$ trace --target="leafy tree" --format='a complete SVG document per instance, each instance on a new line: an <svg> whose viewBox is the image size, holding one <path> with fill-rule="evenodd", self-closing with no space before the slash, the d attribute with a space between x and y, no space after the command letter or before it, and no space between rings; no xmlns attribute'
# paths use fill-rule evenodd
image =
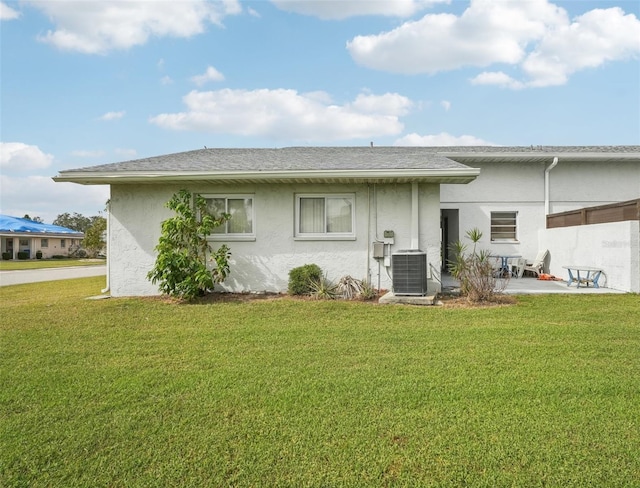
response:
<svg viewBox="0 0 640 488"><path fill-rule="evenodd" d="M174 211L176 215L162 222L162 233L155 249L158 253L153 269L147 274L147 278L154 284L158 283L161 291L165 294L187 300L191 300L213 289L215 284L223 282L229 272L229 262L230 252L228 246L224 244L214 252L207 238L215 228L225 223L230 217L229 213L214 217L207 212L205 199L199 195L194 196L187 190L180 190L167 202L166 207ZM207 267L207 260L213 261L216 265L212 270Z"/></svg>
<svg viewBox="0 0 640 488"><path fill-rule="evenodd" d="M43 219L41 217L37 216L36 216L32 218L28 215L30 214L25 214L23 218L24 219L29 220L33 222L40 223L44 223Z"/></svg>
<svg viewBox="0 0 640 488"><path fill-rule="evenodd" d="M83 241L83 246L90 254L95 256L106 247L105 234L107 226L107 220L101 216L91 217L91 224L86 231Z"/></svg>
<svg viewBox="0 0 640 488"><path fill-rule="evenodd" d="M57 216L53 223L55 225L69 228L79 232L86 233L87 229L93 224L96 218L102 218L97 216L90 218L78 213L74 212L72 215L67 212Z"/></svg>

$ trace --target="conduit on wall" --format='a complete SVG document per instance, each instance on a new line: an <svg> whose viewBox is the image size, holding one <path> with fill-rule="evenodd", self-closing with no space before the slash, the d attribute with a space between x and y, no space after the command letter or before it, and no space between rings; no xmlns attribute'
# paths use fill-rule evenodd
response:
<svg viewBox="0 0 640 488"><path fill-rule="evenodd" d="M412 194L411 217L411 249L415 250L419 249L419 186L418 182L412 182Z"/></svg>
<svg viewBox="0 0 640 488"><path fill-rule="evenodd" d="M545 196L544 194L545 202L545 216L550 214L550 173L553 168L558 164L558 157L554 157L553 162L549 166L549 167L545 169L544 176L544 186Z"/></svg>

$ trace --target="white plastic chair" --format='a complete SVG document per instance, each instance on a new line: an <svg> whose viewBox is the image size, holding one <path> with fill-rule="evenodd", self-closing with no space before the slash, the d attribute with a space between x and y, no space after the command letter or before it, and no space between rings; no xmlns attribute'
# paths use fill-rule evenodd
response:
<svg viewBox="0 0 640 488"><path fill-rule="evenodd" d="M539 251L536 257L532 263L527 263L524 268L522 272L530 272L534 273L536 277L543 273L546 260L549 254L548 249L543 251Z"/></svg>
<svg viewBox="0 0 640 488"><path fill-rule="evenodd" d="M510 265L512 276L515 276L517 278L522 278L525 270L526 264L526 259L522 258L512 258L510 261Z"/></svg>

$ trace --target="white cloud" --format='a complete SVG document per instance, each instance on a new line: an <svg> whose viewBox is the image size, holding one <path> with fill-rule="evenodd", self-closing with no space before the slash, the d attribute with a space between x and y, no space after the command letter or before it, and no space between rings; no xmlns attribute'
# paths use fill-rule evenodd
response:
<svg viewBox="0 0 640 488"><path fill-rule="evenodd" d="M162 85L170 85L174 83L173 79L170 76L166 75L160 79L161 86Z"/></svg>
<svg viewBox="0 0 640 488"><path fill-rule="evenodd" d="M194 76L190 80L196 84L196 85L201 86L211 81L217 82L225 79L223 74L213 67L209 66L206 70L204 74L200 75Z"/></svg>
<svg viewBox="0 0 640 488"><path fill-rule="evenodd" d="M331 141L399 134L404 126L399 120L399 116L406 114L411 106L410 100L397 94L371 95L360 95L354 102L338 105L331 102L328 95L319 93L301 94L294 90L278 89L239 90L225 89L217 91L192 91L182 99L188 108L186 112L158 114L149 121L166 129L265 137L278 140Z"/></svg>
<svg viewBox="0 0 640 488"><path fill-rule="evenodd" d="M395 116L401 116L405 115L409 112L413 105L410 99L396 93L387 93L383 95L359 94L354 102L350 106L356 111L365 114L377 114Z"/></svg>
<svg viewBox="0 0 640 488"><path fill-rule="evenodd" d="M566 83L570 74L581 69L599 66L607 61L625 60L640 55L640 21L632 14L625 15L620 8L592 10L570 22L565 10L554 5L547 0L529 0L525 2L500 2L489 0L472 0L469 7L459 16L451 14L429 14L417 21L406 22L395 29L375 35L357 36L347 43L347 49L358 64L374 69L408 74L427 73L431 74L468 67L486 67L496 64L506 64L522 69L523 80L513 79L501 72L487 71L472 79L475 84L496 84L513 89Z"/></svg>
<svg viewBox="0 0 640 488"><path fill-rule="evenodd" d="M47 154L40 150L38 146L23 144L25 143L6 143L0 142L0 168L5 172L23 172L47 168L50 166L54 158L51 154Z"/></svg>
<svg viewBox="0 0 640 488"><path fill-rule="evenodd" d="M88 186L69 183L56 183L48 176L11 177L3 174L0 178L0 187L2 191L0 206L0 213L17 216L27 214L41 217L45 222L50 223L59 215L66 212L77 212L87 216L92 216L103 210L106 202L109 197L109 186Z"/></svg>
<svg viewBox="0 0 640 488"><path fill-rule="evenodd" d="M180 37L184 38L203 33L208 23L220 25L225 16L240 13L241 7L238 0L175 0L162 2L150 1L141 1L87 0L79 2L75 0L60 0L52 1L28 0L29 4L45 13L55 25L55 29L39 37L42 42L50 43L58 48L90 54L103 54L113 50L121 50L144 44L152 37Z"/></svg>
<svg viewBox="0 0 640 488"><path fill-rule="evenodd" d="M451 107L451 102L446 100L442 100L440 103L440 104L443 108L445 111L449 111Z"/></svg>
<svg viewBox="0 0 640 488"><path fill-rule="evenodd" d="M395 141L393 145L396 146L477 146L495 146L496 144L491 143L470 135L456 136L443 132L435 135L426 135L422 136L418 134L414 133L409 134Z"/></svg>
<svg viewBox="0 0 640 488"><path fill-rule="evenodd" d="M473 85L494 85L515 90L525 88L524 84L514 79L505 73L500 71L496 72L483 72L470 80Z"/></svg>
<svg viewBox="0 0 640 488"><path fill-rule="evenodd" d="M17 11L8 6L5 2L0 2L0 20L13 20L19 17L20 13Z"/></svg>
<svg viewBox="0 0 640 488"><path fill-rule="evenodd" d="M117 120L122 118L127 113L124 111L117 111L119 112L111 111L113 112L108 112L102 115L99 119L105 121Z"/></svg>
<svg viewBox="0 0 640 488"><path fill-rule="evenodd" d="M374 15L398 17L408 17L437 3L449 3L450 0L362 0L337 1L316 0L271 0L279 9L300 14L318 17L322 19L338 20L356 16L367 16Z"/></svg>
<svg viewBox="0 0 640 488"><path fill-rule="evenodd" d="M640 20L630 13L626 15L619 7L592 10L576 18L572 23L546 33L534 51L529 54L522 65L523 70L530 80L528 85L537 86L563 85L572 73L584 69L597 67L607 62L636 58L640 55Z"/></svg>

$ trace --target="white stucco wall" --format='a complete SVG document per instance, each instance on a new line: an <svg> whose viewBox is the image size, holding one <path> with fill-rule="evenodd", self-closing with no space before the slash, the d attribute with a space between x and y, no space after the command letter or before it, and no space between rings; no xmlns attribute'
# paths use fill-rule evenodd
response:
<svg viewBox="0 0 640 488"><path fill-rule="evenodd" d="M458 210L459 232L464 242L464 232L477 226L484 234L481 247L494 253L520 255L530 260L535 257L540 247L538 232L546 227L545 198L545 170L553 160L552 154L547 163L483 163L471 165L481 169L480 177L467 185L441 185L441 205L443 209ZM640 198L640 166L636 161L609 163L583 162L567 162L560 156L558 164L549 174L549 200L551 213L559 212ZM517 230L519 239L513 243L490 243L490 215L492 211L518 211Z"/></svg>
<svg viewBox="0 0 640 488"><path fill-rule="evenodd" d="M286 291L289 271L295 267L311 263L318 264L331 280L337 281L341 276L350 275L357 279L369 278L375 286L380 278L381 288L390 289L391 282L385 269L370 256L373 241L382 237L383 230L394 230L396 238L390 252L409 248L411 243L411 184L385 185L349 185L276 184L229 186L200 185L186 187L195 193L248 194L254 195L256 241L227 241L232 253L231 273L222 287L234 291ZM161 222L172 214L164 205L180 187L171 185L112 185L110 207L109 282L112 296L155 295L159 290L145 278L155 261L155 247L159 239ZM356 240L295 240L294 235L294 205L296 193L355 193ZM429 262L437 270L440 266L439 185L422 183L419 187L419 247L426 252ZM436 283L430 283L435 292Z"/></svg>
<svg viewBox="0 0 640 488"><path fill-rule="evenodd" d="M568 273L562 266L572 265L596 267L602 268L605 275L600 280L600 285L623 291L640 293L640 221L635 221L618 222L547 229L540 230L540 248L550 250L550 274L567 279Z"/></svg>

